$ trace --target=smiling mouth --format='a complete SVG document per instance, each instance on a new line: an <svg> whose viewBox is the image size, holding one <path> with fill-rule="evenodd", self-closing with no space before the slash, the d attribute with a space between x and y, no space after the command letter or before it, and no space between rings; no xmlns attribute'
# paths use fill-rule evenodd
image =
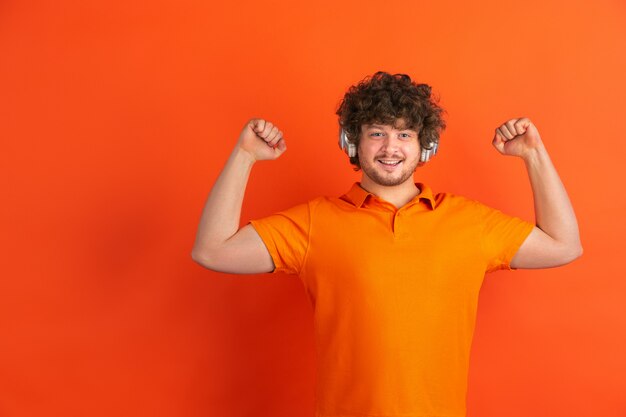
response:
<svg viewBox="0 0 626 417"><path fill-rule="evenodd" d="M394 167L398 165L403 161L399 160L391 160L379 159L376 161L386 167Z"/></svg>

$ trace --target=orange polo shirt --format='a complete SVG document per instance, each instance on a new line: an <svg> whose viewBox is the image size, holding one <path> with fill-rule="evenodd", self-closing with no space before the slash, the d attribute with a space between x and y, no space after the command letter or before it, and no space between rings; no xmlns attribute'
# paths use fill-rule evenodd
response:
<svg viewBox="0 0 626 417"><path fill-rule="evenodd" d="M535 224L505 214L474 200L448 193L433 194L431 188L422 183L415 184L422 192L399 210L390 203L366 191L356 182L348 192L340 197L321 197L269 216L251 222L267 247L278 272L298 274L313 305L317 360L316 401L316 417L464 417L466 413L466 397L470 350L474 328L479 291L486 272L502 269L511 270L510 261Z"/></svg>

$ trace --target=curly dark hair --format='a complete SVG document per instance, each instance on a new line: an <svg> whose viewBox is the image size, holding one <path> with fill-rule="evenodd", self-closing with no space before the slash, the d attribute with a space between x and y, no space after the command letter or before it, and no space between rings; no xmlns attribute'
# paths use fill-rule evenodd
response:
<svg viewBox="0 0 626 417"><path fill-rule="evenodd" d="M397 119L403 118L405 122L404 128L418 131L421 149L432 149L429 142L438 143L440 133L445 129L446 124L442 116L445 111L437 104L438 100L431 96L431 87L426 84L417 84L406 74L392 74L382 71L378 71L372 76L366 77L355 86L351 86L345 94L336 112L339 117L339 124L346 132L349 141L358 147L361 134L361 128L363 124L386 124L396 126ZM354 165L357 172L361 167L357 156L350 158L350 163Z"/></svg>

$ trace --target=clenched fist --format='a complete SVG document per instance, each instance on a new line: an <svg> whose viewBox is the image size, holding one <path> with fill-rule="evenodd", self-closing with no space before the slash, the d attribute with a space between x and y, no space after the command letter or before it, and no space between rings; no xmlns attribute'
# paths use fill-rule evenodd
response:
<svg viewBox="0 0 626 417"><path fill-rule="evenodd" d="M249 153L255 161L264 160L273 160L279 157L286 149L286 144L283 138L283 133L275 126L270 122L263 119L251 119L244 127L240 135L237 145L243 150Z"/></svg>
<svg viewBox="0 0 626 417"><path fill-rule="evenodd" d="M532 151L544 147L538 131L534 124L527 118L520 118L518 119L511 119L495 129L495 134L491 144L503 155L518 156L525 159Z"/></svg>

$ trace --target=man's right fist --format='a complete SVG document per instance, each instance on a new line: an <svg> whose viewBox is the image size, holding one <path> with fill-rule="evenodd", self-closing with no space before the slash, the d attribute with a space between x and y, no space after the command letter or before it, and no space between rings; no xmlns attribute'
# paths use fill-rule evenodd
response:
<svg viewBox="0 0 626 417"><path fill-rule="evenodd" d="M286 144L282 136L282 132L270 122L263 119L251 119L244 127L240 135L238 142L238 146L243 150L249 153L256 161L261 160L272 160L278 158L286 149Z"/></svg>

